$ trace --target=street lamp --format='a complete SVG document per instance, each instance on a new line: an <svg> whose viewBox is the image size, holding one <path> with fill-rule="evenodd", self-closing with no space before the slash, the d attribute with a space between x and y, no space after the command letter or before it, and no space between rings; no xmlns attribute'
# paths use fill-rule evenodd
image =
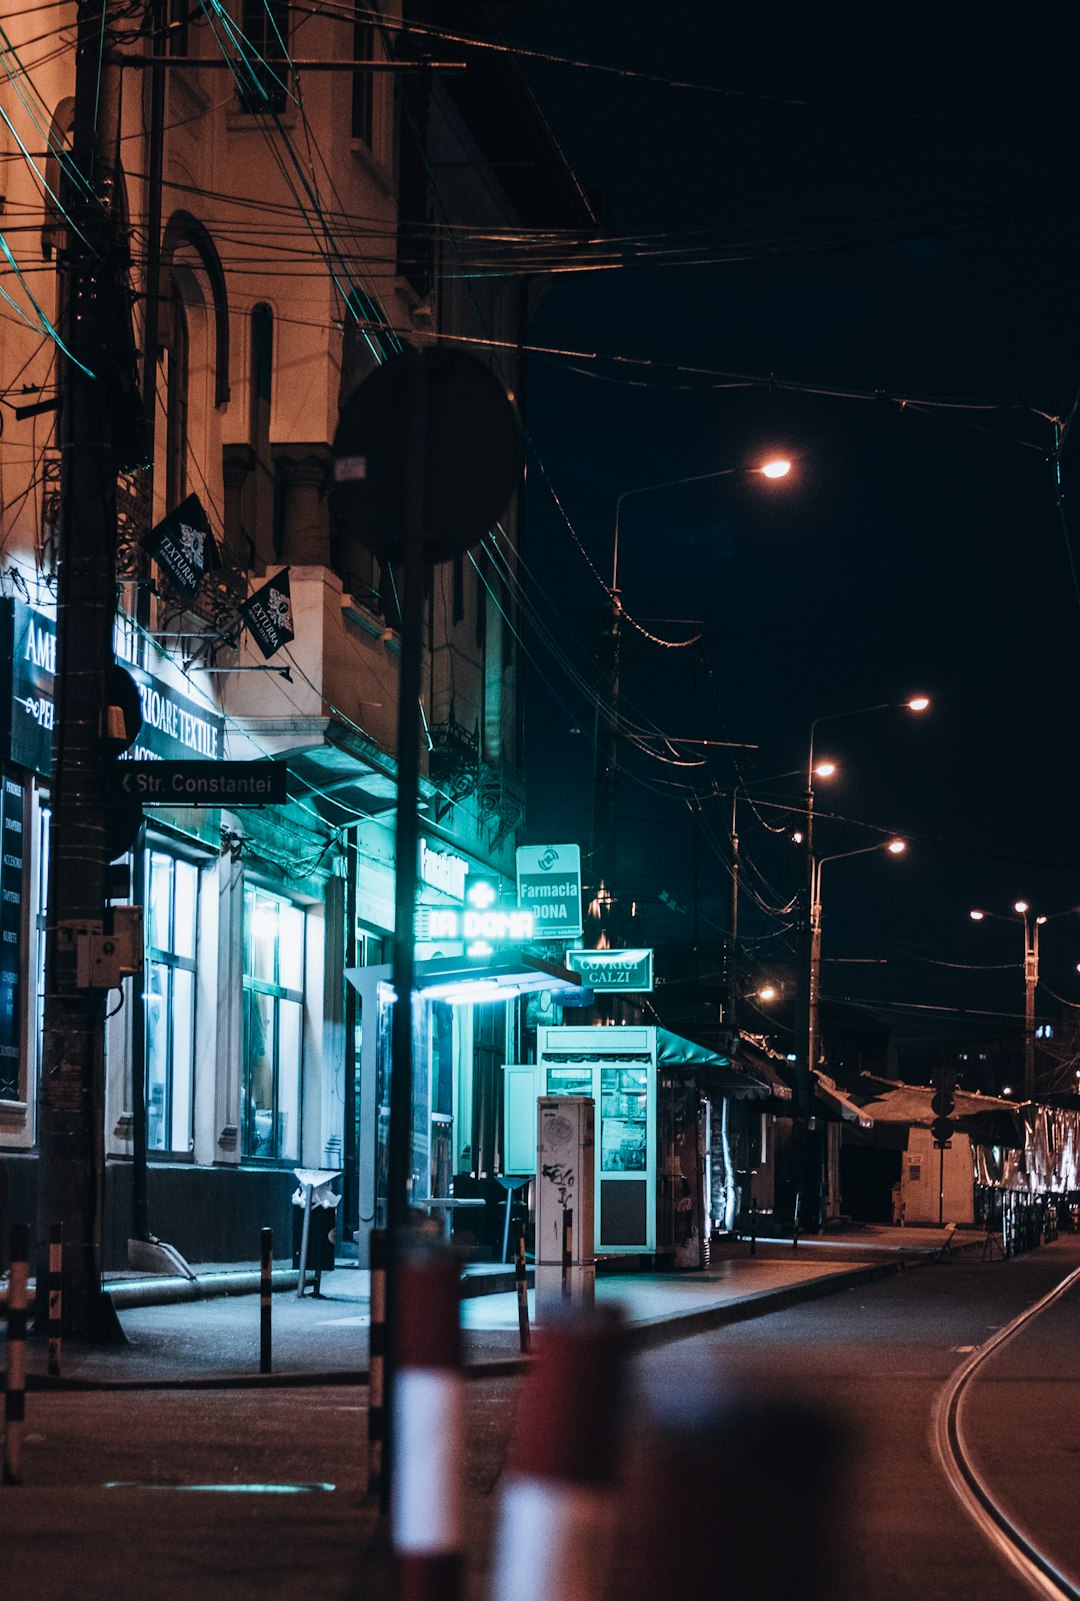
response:
<svg viewBox="0 0 1080 1601"><path fill-rule="evenodd" d="M787 476L791 469L791 461L775 458L756 466L740 465L640 486L622 492L616 499L609 607L605 617L601 649L601 669L606 681L607 699L607 719L598 719L594 776L594 800L591 863L594 885L605 884L610 891L613 874L615 793L618 762L617 740L619 719L622 603L618 585L618 574L621 512L625 500L640 495L730 476L759 476L775 481Z"/></svg>
<svg viewBox="0 0 1080 1601"><path fill-rule="evenodd" d="M1056 914L1034 914L1028 902L1018 899L1013 906L1014 915L988 912L979 908L972 909L969 914L971 920L977 922L990 918L1007 921L1021 920L1024 928L1024 968L1025 990L1024 1056L1024 1092L1026 1100L1033 1101L1035 1096L1035 1019L1036 995L1039 979L1039 930L1047 921L1076 912L1079 908L1068 908Z"/></svg>
<svg viewBox="0 0 1080 1601"><path fill-rule="evenodd" d="M894 838L853 850L810 859L808 960L805 977L806 1016L804 1034L805 1062L797 1065L802 1104L796 1107L796 1115L803 1125L803 1140L808 1134L809 1112L812 1099L813 1072L817 1065L818 1056L821 947L821 890L824 865L829 862L881 851L897 857L908 848L904 839ZM810 1184L809 1142L803 1146L802 1172L797 1177L796 1202L796 1226L804 1190Z"/></svg>
<svg viewBox="0 0 1080 1601"><path fill-rule="evenodd" d="M917 715L929 709L931 703L927 695L918 692L902 702L887 702L819 716L810 725L805 781L804 806L805 825L800 841L804 849L805 872L799 933L800 948L797 972L796 1021L797 1081L795 1117L805 1125L809 1119L812 1100L812 1073L818 1055L816 1002L811 993L815 986L814 925L815 886L817 874L813 844L815 776L823 776L815 756L816 731L821 723L901 708Z"/></svg>

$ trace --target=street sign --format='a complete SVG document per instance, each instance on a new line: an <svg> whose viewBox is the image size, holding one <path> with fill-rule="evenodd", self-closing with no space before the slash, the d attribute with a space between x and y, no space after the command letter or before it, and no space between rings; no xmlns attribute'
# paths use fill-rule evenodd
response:
<svg viewBox="0 0 1080 1601"><path fill-rule="evenodd" d="M582 985L596 992L651 992L653 988L653 949L625 949L569 950L566 955L566 965L581 976Z"/></svg>
<svg viewBox="0 0 1080 1601"><path fill-rule="evenodd" d="M111 771L112 794L117 798L133 800L149 806L261 806L285 803L287 772L283 764L270 760L236 762L164 761L118 761Z"/></svg>
<svg viewBox="0 0 1080 1601"><path fill-rule="evenodd" d="M939 1116L931 1123L931 1130L936 1147L948 1148L955 1130L955 1125L948 1117Z"/></svg>
<svg viewBox="0 0 1080 1601"><path fill-rule="evenodd" d="M519 907L533 912L537 938L578 938L583 933L580 849L576 844L519 847L516 853Z"/></svg>

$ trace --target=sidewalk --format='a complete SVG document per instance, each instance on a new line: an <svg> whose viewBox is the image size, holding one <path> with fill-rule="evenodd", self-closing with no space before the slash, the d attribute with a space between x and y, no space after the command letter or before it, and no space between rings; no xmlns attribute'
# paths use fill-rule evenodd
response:
<svg viewBox="0 0 1080 1601"><path fill-rule="evenodd" d="M276 1269L273 1305L273 1374L259 1375L259 1275L254 1265L194 1267L196 1283L150 1276L113 1277L109 1283L129 1343L125 1347L64 1344L61 1380L45 1377L45 1340L36 1337L28 1343L28 1381L31 1388L212 1387L367 1382L370 1275L346 1263L324 1277L321 1297L296 1296L297 1273ZM713 1265L704 1271L683 1273L603 1272L597 1278L597 1301L621 1303L626 1315L628 1343L637 1350L770 1312L940 1258L944 1250L982 1249L982 1232L867 1227L849 1233L804 1237L795 1250L790 1240L759 1240L752 1256L748 1241L723 1242L713 1250ZM467 1365L473 1374L514 1373L520 1369L516 1305L511 1268L469 1268L463 1283L462 1322ZM530 1319L535 1315L534 1295L530 1292Z"/></svg>

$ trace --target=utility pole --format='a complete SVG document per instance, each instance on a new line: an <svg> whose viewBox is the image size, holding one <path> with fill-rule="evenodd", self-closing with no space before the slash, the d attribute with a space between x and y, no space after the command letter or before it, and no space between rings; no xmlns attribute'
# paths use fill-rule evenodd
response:
<svg viewBox="0 0 1080 1601"><path fill-rule="evenodd" d="M599 646L600 685L597 706L590 874L599 910L589 942L597 946L607 934L609 940L613 912L617 903L609 899L607 906L599 899L601 888L611 897L615 867L617 811L618 755L618 734L621 658L621 601L618 589L613 586L610 592L610 603L603 613Z"/></svg>
<svg viewBox="0 0 1080 1601"><path fill-rule="evenodd" d="M111 0L80 0L77 18L74 125L70 164L60 190L68 217L62 336L67 353L63 358L60 550L57 583L57 677L51 805L42 1081L40 1095L42 1173L39 1202L39 1256L51 1222L63 1222L66 1249L64 1310L67 1333L86 1340L123 1339L112 1307L102 1288L101 1255L104 1176L104 1034L107 991L90 986L86 969L88 943L104 926L109 850L106 837L108 697L116 606L116 477L118 465L134 465L121 419L139 409L128 297L126 241L120 238L120 69L102 46L111 36Z"/></svg>

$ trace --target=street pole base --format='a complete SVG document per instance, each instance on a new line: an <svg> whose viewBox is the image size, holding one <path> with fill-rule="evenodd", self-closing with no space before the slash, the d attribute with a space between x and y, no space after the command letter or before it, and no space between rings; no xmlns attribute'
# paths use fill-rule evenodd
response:
<svg viewBox="0 0 1080 1601"><path fill-rule="evenodd" d="M169 1276L179 1276L193 1282L197 1277L179 1251L168 1243L158 1240L128 1239L127 1266L133 1270Z"/></svg>

